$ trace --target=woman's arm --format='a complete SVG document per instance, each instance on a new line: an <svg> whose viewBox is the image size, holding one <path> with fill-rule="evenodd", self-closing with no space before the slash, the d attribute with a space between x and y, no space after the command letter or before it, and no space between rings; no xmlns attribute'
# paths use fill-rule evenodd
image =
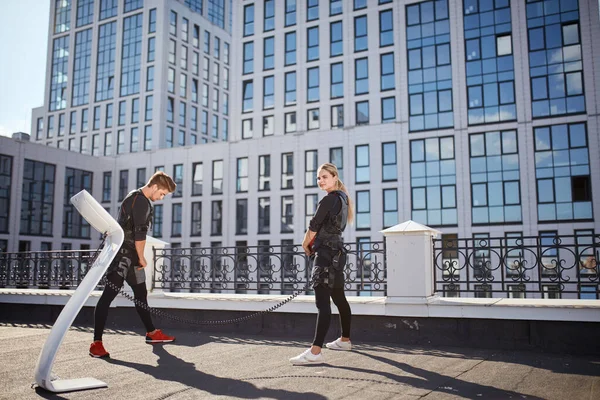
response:
<svg viewBox="0 0 600 400"><path fill-rule="evenodd" d="M305 234L302 246L307 256L309 256L313 254L315 252L313 252L311 244L317 233L309 229L308 229Z"/></svg>

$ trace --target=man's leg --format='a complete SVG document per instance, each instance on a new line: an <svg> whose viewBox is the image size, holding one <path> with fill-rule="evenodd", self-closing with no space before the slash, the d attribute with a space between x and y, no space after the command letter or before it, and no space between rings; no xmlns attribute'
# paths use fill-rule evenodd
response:
<svg viewBox="0 0 600 400"><path fill-rule="evenodd" d="M140 283L132 286L134 297L137 301L135 305L136 310L142 321L144 325L147 333L154 332L155 328L153 324L150 312L148 311L147 294L147 289L145 283Z"/></svg>
<svg viewBox="0 0 600 400"><path fill-rule="evenodd" d="M110 305L117 295L119 291L108 285L106 285L100 299L99 300L95 309L94 341L102 341L103 332L107 318ZM118 288L122 288L124 280L125 279L115 272L111 272L106 277L106 279Z"/></svg>

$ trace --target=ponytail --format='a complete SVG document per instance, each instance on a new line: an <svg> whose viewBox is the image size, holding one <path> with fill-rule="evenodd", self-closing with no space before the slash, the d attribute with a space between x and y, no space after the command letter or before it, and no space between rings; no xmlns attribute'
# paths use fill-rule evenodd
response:
<svg viewBox="0 0 600 400"><path fill-rule="evenodd" d="M354 207L348 191L346 187L338 175L337 188L337 189L342 191L346 194L348 201L348 206L347 223L351 224L353 222L354 216Z"/></svg>

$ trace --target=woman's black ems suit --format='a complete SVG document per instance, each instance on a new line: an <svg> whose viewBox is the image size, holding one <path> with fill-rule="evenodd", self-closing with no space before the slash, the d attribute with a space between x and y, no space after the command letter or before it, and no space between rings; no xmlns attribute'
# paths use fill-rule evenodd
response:
<svg viewBox="0 0 600 400"><path fill-rule="evenodd" d="M323 347L324 340L330 325L331 315L330 297L339 310L343 337L350 337L351 310L344 293L344 269L346 262L346 252L343 241L342 234L346 226L348 214L348 196L342 191L331 191L319 203L317 210L309 225L310 230L317 233L312 249L315 253L314 265L312 273L313 285L318 312L317 323L313 345Z"/></svg>

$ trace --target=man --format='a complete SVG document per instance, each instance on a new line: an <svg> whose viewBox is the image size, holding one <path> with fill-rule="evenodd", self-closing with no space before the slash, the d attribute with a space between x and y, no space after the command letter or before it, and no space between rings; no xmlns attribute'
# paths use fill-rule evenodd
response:
<svg viewBox="0 0 600 400"><path fill-rule="evenodd" d="M102 337L110 305L117 295L125 280L133 290L135 299L147 307L147 293L144 268L148 265L144 255L147 232L152 219L153 209L151 202L163 199L166 195L175 191L176 185L170 176L160 171L154 174L145 186L129 193L121 204L118 221L125 234L124 242L117 255L107 270L106 279L115 286L106 285L101 297L98 302L95 311L94 342L90 345L89 355L96 358L109 357L109 353L105 349L102 342ZM166 335L154 327L149 310L140 305L136 304L136 309L146 329L146 343L163 343L175 341L175 337Z"/></svg>

